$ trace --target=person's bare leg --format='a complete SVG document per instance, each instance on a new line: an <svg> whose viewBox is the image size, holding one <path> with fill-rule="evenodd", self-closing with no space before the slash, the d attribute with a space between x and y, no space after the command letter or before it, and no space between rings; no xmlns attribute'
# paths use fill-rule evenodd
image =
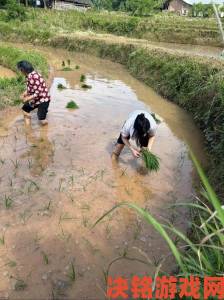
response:
<svg viewBox="0 0 224 300"><path fill-rule="evenodd" d="M117 160L125 145L121 144L118 144L118 142L115 146L115 147L112 153L112 158L113 160Z"/></svg>
<svg viewBox="0 0 224 300"><path fill-rule="evenodd" d="M24 121L26 126L30 126L31 124L31 115L29 113L25 112L23 112L24 116Z"/></svg>

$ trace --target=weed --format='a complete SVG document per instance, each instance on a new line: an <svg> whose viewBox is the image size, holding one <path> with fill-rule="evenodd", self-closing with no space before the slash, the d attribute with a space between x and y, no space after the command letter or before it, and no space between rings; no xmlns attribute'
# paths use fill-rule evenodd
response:
<svg viewBox="0 0 224 300"><path fill-rule="evenodd" d="M80 107L73 101L71 101L67 103L66 108L71 109L77 109Z"/></svg>

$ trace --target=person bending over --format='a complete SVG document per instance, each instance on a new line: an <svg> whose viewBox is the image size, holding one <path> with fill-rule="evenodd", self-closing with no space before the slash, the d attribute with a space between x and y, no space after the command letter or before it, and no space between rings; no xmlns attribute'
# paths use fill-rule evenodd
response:
<svg viewBox="0 0 224 300"><path fill-rule="evenodd" d="M21 100L25 103L22 107L25 123L26 125L30 125L31 115L30 117L30 112L37 108L37 115L40 122L43 125L47 124L46 116L47 116L49 104L51 99L50 100L50 95L45 81L41 75L33 68L32 64L25 60L17 63L17 67L26 78L26 82L27 88L25 92L21 96Z"/></svg>
<svg viewBox="0 0 224 300"><path fill-rule="evenodd" d="M123 126L115 147L112 154L112 158L117 159L125 146L127 146L131 151L134 157L139 157L140 155L141 148L147 148L147 146L150 151L153 144L157 127L157 123L151 114L146 111L142 110L136 110L130 114L128 118L125 122ZM133 139L140 150L132 146L129 141L131 137Z"/></svg>

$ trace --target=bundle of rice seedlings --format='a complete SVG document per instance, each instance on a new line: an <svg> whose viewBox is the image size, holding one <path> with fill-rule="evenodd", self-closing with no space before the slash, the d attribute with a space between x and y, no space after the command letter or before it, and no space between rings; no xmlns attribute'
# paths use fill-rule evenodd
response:
<svg viewBox="0 0 224 300"><path fill-rule="evenodd" d="M80 107L73 101L71 101L67 103L66 108L71 109L77 109Z"/></svg>
<svg viewBox="0 0 224 300"><path fill-rule="evenodd" d="M84 82L86 78L86 76L82 74L80 78L80 82Z"/></svg>
<svg viewBox="0 0 224 300"><path fill-rule="evenodd" d="M145 166L149 171L153 171L157 172L159 170L160 166L159 161L159 157L158 157L147 149L142 149L141 153L143 161L145 162Z"/></svg>
<svg viewBox="0 0 224 300"><path fill-rule="evenodd" d="M62 61L62 67L65 67L65 63L66 62Z"/></svg>
<svg viewBox="0 0 224 300"><path fill-rule="evenodd" d="M75 69L80 69L80 67L81 66L77 65L76 64Z"/></svg>
<svg viewBox="0 0 224 300"><path fill-rule="evenodd" d="M57 86L58 89L61 90L66 89L66 88L63 84L59 83Z"/></svg>
<svg viewBox="0 0 224 300"><path fill-rule="evenodd" d="M84 89L91 89L93 87L90 85L88 85L84 83L85 84L83 84L80 86Z"/></svg>

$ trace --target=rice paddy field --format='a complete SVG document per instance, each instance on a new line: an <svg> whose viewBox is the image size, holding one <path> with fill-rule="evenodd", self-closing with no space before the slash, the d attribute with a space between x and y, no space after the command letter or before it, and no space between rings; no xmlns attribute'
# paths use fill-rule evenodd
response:
<svg viewBox="0 0 224 300"><path fill-rule="evenodd" d="M32 128L25 128L21 114L17 108L5 112L1 119L0 141L1 195L0 260L2 268L0 284L0 296L5 299L93 299L92 295L98 299L106 299L106 282L108 274L112 276L125 276L130 278L134 275L143 275L154 276L159 263L166 257L166 263L162 264L161 271L170 273L176 271L176 264L165 242L159 234L132 211L123 208L115 212L93 228L92 227L99 217L116 204L126 201L143 207L161 221L166 220L185 232L190 228L189 213L185 207L175 209L171 206L183 201L191 201L194 190L194 173L192 163L188 155L187 144L206 162L206 156L203 147L203 139L190 116L176 105L166 101L145 85L132 77L121 65L83 54L77 54L57 49L36 47L36 51L49 62L51 69L48 82L51 87L52 101L49 112L49 126L39 127L35 113L32 116ZM136 109L144 109L151 110L158 114L163 120L158 129L157 138L152 151L160 157L160 171L149 174L141 158L135 161L127 150L123 153L119 164L113 163L110 156L123 122L129 113ZM71 71L61 71L62 60L70 60ZM73 101L78 105L79 109L67 109L66 104ZM33 47L25 44L16 46L29 51ZM143 252L151 259L150 265L141 262L145 260ZM82 89L83 81L92 89ZM57 89L60 83L65 89ZM195 132L193 136L188 132Z"/></svg>

